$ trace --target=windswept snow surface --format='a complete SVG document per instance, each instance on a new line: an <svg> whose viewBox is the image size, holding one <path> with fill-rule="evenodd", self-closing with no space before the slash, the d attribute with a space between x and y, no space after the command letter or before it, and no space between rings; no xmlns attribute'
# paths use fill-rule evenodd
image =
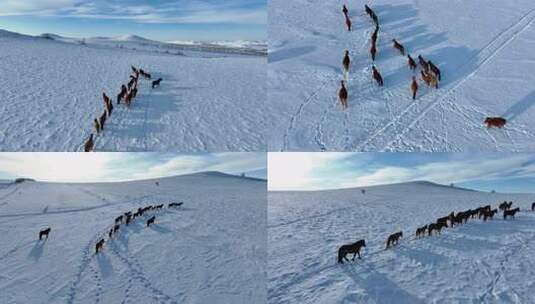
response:
<svg viewBox="0 0 535 304"><path fill-rule="evenodd" d="M307 192L268 192L268 303L393 303L535 303L533 291L535 284L535 212L528 211L535 198L535 194L492 194L445 187L427 183L407 183L369 187L363 195L359 189ZM487 204L495 205L505 200L511 200L522 209L513 220L504 221L501 212L493 219L487 222L475 219L460 227L444 229L441 235L414 240L414 230L454 211L461 211ZM354 242L364 238L367 246L361 251L362 259L341 265L337 263L337 252L340 245ZM401 230L405 233L400 245L384 251L387 235Z"/></svg>
<svg viewBox="0 0 535 304"><path fill-rule="evenodd" d="M0 188L0 235L0 303L10 304L47 303L265 303L267 295L266 286L266 181L236 177L215 173L201 173L154 180L114 183L82 184L27 182ZM156 224L147 229L144 224L150 214L136 220L127 227L122 225L117 236L109 241L106 232L112 225L116 216L145 205L184 201L183 207L154 212ZM48 226L52 228L48 241L38 241L38 232ZM95 242L103 236L107 240L101 253L94 255Z"/></svg>
<svg viewBox="0 0 535 304"><path fill-rule="evenodd" d="M269 32L269 65L268 80L271 129L269 135L269 150L347 151L531 151L535 149L535 128L531 120L535 115L535 73L535 53L531 51L535 46L535 2L528 0L494 1L476 0L472 1L370 0L364 2L305 0L272 0L269 6L270 23ZM408 70L406 57L402 57L392 46L393 37L400 41L415 59L420 54L431 60L441 69L443 77L439 90L429 90L421 80L417 101L412 101L409 90L412 73ZM384 78L385 86L380 89L371 78L370 36L375 27L364 12L364 3L369 4L379 17L381 27L378 40L378 55L375 63ZM346 49L350 51L352 62L348 84L349 110L342 110L337 99L341 78L342 58ZM482 124L486 116L503 116L509 121L504 129L488 129ZM348 6L354 30L347 33L342 12L343 3Z"/></svg>
<svg viewBox="0 0 535 304"><path fill-rule="evenodd" d="M160 88L152 89L150 80L141 80L138 95L129 110L124 105L115 107L111 118L106 123L104 133L95 140L96 151L180 151L184 152L215 151L266 151L266 141L264 133L267 128L264 114L267 91L266 77L267 57L244 55L238 53L222 53L203 51L183 51L170 48L160 49L161 43L134 36L121 37L112 39L99 37L86 39L83 45L77 40L51 35L47 38L23 36L0 30L0 118L0 151L81 151L85 140L93 130L93 119L101 114L104 107L101 93L106 92L115 102L121 86L128 82L132 64L152 74L152 79L163 78Z"/></svg>

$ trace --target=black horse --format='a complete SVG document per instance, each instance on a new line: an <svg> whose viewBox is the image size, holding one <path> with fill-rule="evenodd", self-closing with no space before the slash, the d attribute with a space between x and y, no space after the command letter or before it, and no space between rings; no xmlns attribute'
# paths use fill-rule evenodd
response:
<svg viewBox="0 0 535 304"><path fill-rule="evenodd" d="M358 258L361 259L360 252L361 247L366 247L365 240L360 240L352 244L349 244L341 246L338 251L338 263L344 264L343 263L344 259L349 262L349 258L348 260L346 256L348 254L354 253L352 260L354 261L355 260L355 256L358 255Z"/></svg>

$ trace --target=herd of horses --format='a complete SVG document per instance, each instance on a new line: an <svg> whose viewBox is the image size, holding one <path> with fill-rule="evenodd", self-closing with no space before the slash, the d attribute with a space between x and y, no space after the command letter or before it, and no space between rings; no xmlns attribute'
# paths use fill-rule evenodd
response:
<svg viewBox="0 0 535 304"><path fill-rule="evenodd" d="M158 205L151 205L141 208L140 206L135 212L129 211L124 213L120 215L115 218L114 223L108 232L108 241L112 239L115 235L119 233L120 228L123 223L126 226L130 225L135 219L143 217L150 216L150 217L146 219L146 227L150 227L150 225L155 224L156 216L152 211L156 211L164 209L164 204L160 204ZM105 238L100 238L95 245L95 253L98 254L103 248L105 242ZM48 227L39 232L39 241L45 236L47 240L52 227ZM167 208L177 208L182 206L184 202L171 202L173 203L168 203Z"/></svg>
<svg viewBox="0 0 535 304"><path fill-rule="evenodd" d="M442 75L440 69L431 60L427 60L421 55L417 56L418 65L400 42L394 38L392 41L393 48L399 52L401 56L407 57L408 68L414 73L420 65L420 73L421 79L428 87L438 89L439 83L442 79ZM345 79L340 81L340 88L338 92L339 101L343 109L348 109L348 91L345 82L347 82L351 63L351 59L349 55L349 51L345 49L345 54L342 61L343 69L343 78ZM365 5L365 12L373 21L375 28L371 36L371 45L369 51L373 62L375 62L377 51L377 43L380 27L379 19L376 13L367 5ZM495 127L500 128L504 127L507 122L506 118L498 117L487 117L484 122L488 128ZM419 87L418 81L416 76L412 76L409 88L411 92L413 100L416 100ZM384 81L380 72L374 64L372 64L372 77L380 87L384 86ZM352 31L352 24L347 6L343 5L342 11L344 16L346 26L348 31Z"/></svg>
<svg viewBox="0 0 535 304"><path fill-rule="evenodd" d="M498 213L498 209L503 212L503 219L512 218L514 219L516 213L520 211L520 207L512 208L513 203L512 201L508 202L504 201L503 203L499 204L498 208L492 209L491 205L488 205L477 208L459 212L458 213L452 212L449 215L439 218L434 222L421 227L418 227L415 232L415 240L425 236L430 236L440 234L443 228L453 228L453 227L465 224L471 219L481 219L485 222L492 219ZM338 250L338 263L344 264L344 260L350 262L346 255L353 254L352 262L354 261L356 256L361 259L360 251L362 247L366 247L366 241L363 239L354 243L342 245ZM398 244L401 237L403 237L403 232L399 231L388 236L386 243L386 249L387 249ZM533 202L530 209L535 212L535 202Z"/></svg>
<svg viewBox="0 0 535 304"><path fill-rule="evenodd" d="M128 108L136 97L138 92L138 83L140 76L144 77L146 79L151 80L152 76L142 69L131 66L132 72L129 82L125 85L123 84L117 97L117 105L119 105L122 99ZM106 120L110 118L114 108L112 99L107 96L105 92L103 92L104 110L102 114L97 118L94 119L93 124L94 129L97 135L104 131ZM95 145L93 133L91 132L89 137L85 142L84 147L84 151L87 152L93 151ZM153 89L160 86L162 79L162 78L152 81L152 87Z"/></svg>

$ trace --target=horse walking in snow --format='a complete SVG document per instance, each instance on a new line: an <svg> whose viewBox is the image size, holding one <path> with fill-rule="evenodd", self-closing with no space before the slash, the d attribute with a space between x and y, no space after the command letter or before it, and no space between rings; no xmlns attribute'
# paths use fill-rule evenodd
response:
<svg viewBox="0 0 535 304"><path fill-rule="evenodd" d="M338 251L338 263L344 264L343 263L344 258L348 263L349 261L350 260L346 258L347 254L351 254L352 253L354 254L352 260L353 261L355 260L355 256L358 255L358 258L361 259L360 252L361 247L366 247L365 240L360 240L354 243L341 246Z"/></svg>

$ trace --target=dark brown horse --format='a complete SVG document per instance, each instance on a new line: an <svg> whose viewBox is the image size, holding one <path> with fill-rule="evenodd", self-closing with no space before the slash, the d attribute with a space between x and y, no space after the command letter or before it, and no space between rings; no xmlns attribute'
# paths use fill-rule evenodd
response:
<svg viewBox="0 0 535 304"><path fill-rule="evenodd" d="M344 83L343 79L341 82L341 86L338 94L340 102L343 108L346 109L348 106L348 101L347 103L348 96L348 92L344 84Z"/></svg>
<svg viewBox="0 0 535 304"><path fill-rule="evenodd" d="M43 236L46 236L46 239L48 239L48 236L51 230L51 228L49 227L45 229L44 229L39 232L39 240L41 240Z"/></svg>
<svg viewBox="0 0 535 304"><path fill-rule="evenodd" d="M387 249L392 246L398 244L399 240L403 235L402 231L400 231L390 235L387 239L386 247Z"/></svg>
<svg viewBox="0 0 535 304"><path fill-rule="evenodd" d="M425 225L425 226L417 228L415 234L417 239L418 238L422 236L422 235L425 236L425 233L428 227L428 225Z"/></svg>
<svg viewBox="0 0 535 304"><path fill-rule="evenodd" d="M87 140L84 145L84 151L87 152L93 151L94 147L93 134L91 133L89 138Z"/></svg>
<svg viewBox="0 0 535 304"><path fill-rule="evenodd" d="M353 261L355 260L355 256L358 255L358 258L361 259L360 252L361 247L366 247L365 240L360 240L356 242L351 244L343 245L339 248L338 253L338 263L344 264L343 263L344 258L348 263L349 261L350 260L346 258L347 254L351 254L352 253L354 254L352 260Z"/></svg>
<svg viewBox="0 0 535 304"><path fill-rule="evenodd" d="M415 61L410 55L411 54L407 55L408 59L408 65L410 69L411 70L415 70L417 67L417 65Z"/></svg>
<svg viewBox="0 0 535 304"><path fill-rule="evenodd" d="M446 226L442 223L433 223L428 225L428 235L431 236L433 231L437 231L438 234L440 234L443 227L445 227Z"/></svg>
<svg viewBox="0 0 535 304"><path fill-rule="evenodd" d="M401 54L401 55L405 56L405 49L396 39L392 39L393 45L394 48L398 50Z"/></svg>
<svg viewBox="0 0 535 304"><path fill-rule="evenodd" d="M503 216L504 220L507 219L508 216L512 217L514 220L515 216L515 214L520 210L518 207L510 210L506 210L503 212Z"/></svg>
<svg viewBox="0 0 535 304"><path fill-rule="evenodd" d="M147 220L147 227L151 226L150 225L155 223L155 216L153 216Z"/></svg>
<svg viewBox="0 0 535 304"><path fill-rule="evenodd" d="M101 239L100 241L96 243L95 248L96 253L97 253L98 255L99 251L101 251L105 241L103 240L105 239Z"/></svg>
<svg viewBox="0 0 535 304"><path fill-rule="evenodd" d="M372 66L372 75L373 77L376 81L379 86L383 86L384 84L383 79L381 75L378 70L377 70L375 66Z"/></svg>

